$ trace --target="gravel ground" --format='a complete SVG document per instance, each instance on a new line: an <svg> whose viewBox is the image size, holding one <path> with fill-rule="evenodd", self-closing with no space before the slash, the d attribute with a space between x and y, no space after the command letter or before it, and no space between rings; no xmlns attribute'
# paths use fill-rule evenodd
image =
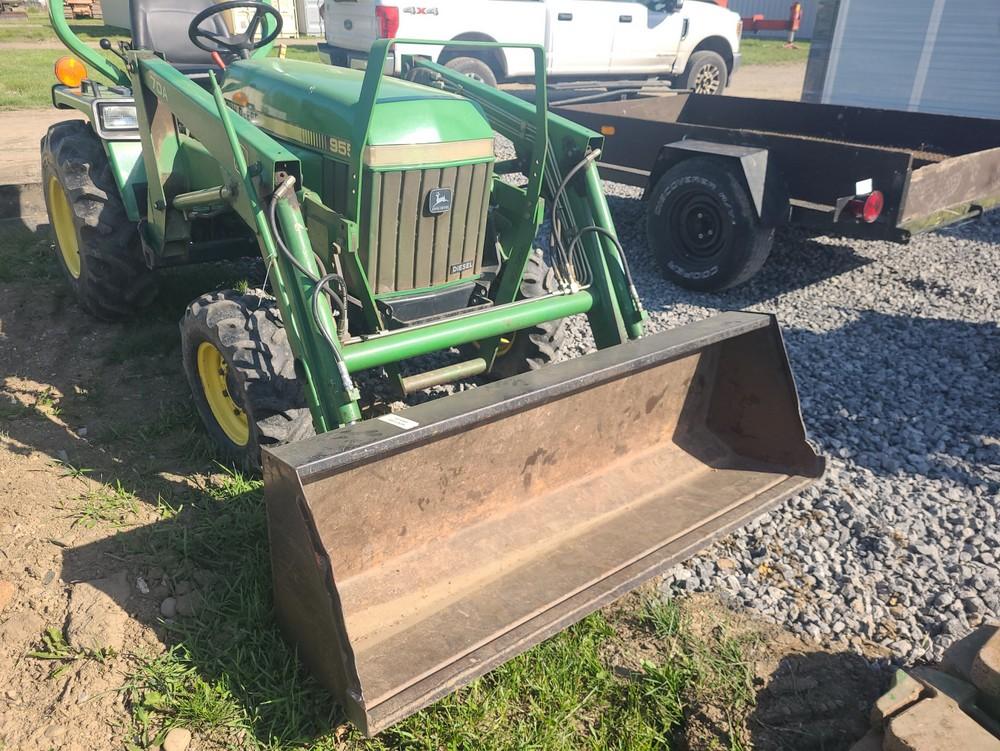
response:
<svg viewBox="0 0 1000 751"><path fill-rule="evenodd" d="M797 381L809 437L829 460L827 475L816 485L667 575L663 587L672 592L721 591L740 604L815 640L837 638L883 645L902 663L939 657L942 649L984 620L1000 617L1000 274L1000 215L979 224L920 237L908 245L783 235L761 274L744 287L717 295L686 292L661 279L646 246L644 206L632 188L608 183L609 201L653 330L665 329L733 308L775 312L780 318ZM592 343L585 321L573 320L565 356L589 349Z"/></svg>

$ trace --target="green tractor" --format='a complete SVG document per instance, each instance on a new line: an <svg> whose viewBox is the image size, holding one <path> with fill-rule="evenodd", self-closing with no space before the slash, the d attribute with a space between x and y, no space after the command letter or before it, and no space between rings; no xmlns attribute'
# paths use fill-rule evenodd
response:
<svg viewBox="0 0 1000 751"><path fill-rule="evenodd" d="M766 315L734 314L642 338L645 317L597 175L601 136L547 112L544 50L535 46L535 102L525 101L423 59L406 60L431 87L381 75L395 40L376 42L365 72L269 56L282 16L266 2L191 0L131 0L132 41L91 50L68 29L60 0L49 0L52 25L69 50L112 83L94 81L74 57L59 61L52 103L87 117L54 125L41 143L44 187L59 262L82 308L100 319L125 319L154 303L160 269L258 255L267 267L264 289L211 291L191 303L181 323L182 358L198 412L223 455L239 465L264 472L278 617L305 660L361 729L370 734L408 715L590 612L813 480L823 466L805 440L794 386L776 323ZM360 372L376 373L402 397L445 383L487 375L495 382L385 415L366 410L356 379ZM565 318L586 315L598 352L554 365ZM448 362L421 372L414 359L441 352ZM535 242L547 215L552 229L546 253ZM497 159L495 136L510 140L514 155Z"/></svg>

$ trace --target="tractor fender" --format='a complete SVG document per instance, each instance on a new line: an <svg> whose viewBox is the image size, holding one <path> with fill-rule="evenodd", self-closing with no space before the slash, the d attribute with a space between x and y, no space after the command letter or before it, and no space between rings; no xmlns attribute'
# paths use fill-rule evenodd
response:
<svg viewBox="0 0 1000 751"><path fill-rule="evenodd" d="M694 157L710 157L727 161L736 165L755 211L756 216L764 226L775 226L787 222L790 210L786 191L778 168L770 158L768 150L763 148L690 139L685 139L662 146L654 163L643 198L648 198L663 175L677 164Z"/></svg>

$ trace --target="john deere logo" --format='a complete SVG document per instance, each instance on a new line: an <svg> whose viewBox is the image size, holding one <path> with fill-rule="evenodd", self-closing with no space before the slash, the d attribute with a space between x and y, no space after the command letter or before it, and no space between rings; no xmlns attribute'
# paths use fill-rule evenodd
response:
<svg viewBox="0 0 1000 751"><path fill-rule="evenodd" d="M439 188L430 191L428 198L428 211L432 214L442 214L449 211L452 206L452 190L447 188Z"/></svg>

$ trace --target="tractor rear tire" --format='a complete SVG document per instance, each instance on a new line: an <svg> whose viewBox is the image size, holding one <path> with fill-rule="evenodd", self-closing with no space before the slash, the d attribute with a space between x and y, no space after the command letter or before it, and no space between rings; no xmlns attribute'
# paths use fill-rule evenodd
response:
<svg viewBox="0 0 1000 751"><path fill-rule="evenodd" d="M276 301L261 290L242 294L232 289L203 295L190 304L180 324L184 370L190 385L195 404L209 435L226 459L241 469L256 471L261 468L261 448L297 441L315 434L302 380L297 377L294 358Z"/></svg>
<svg viewBox="0 0 1000 751"><path fill-rule="evenodd" d="M497 380L539 369L554 361L565 336L565 319L544 322L516 332L506 338L506 343L496 357L490 376ZM554 273L545 262L542 250L536 249L528 259L521 285L519 299L529 299L542 297L555 291Z"/></svg>
<svg viewBox="0 0 1000 751"><path fill-rule="evenodd" d="M88 312L101 320L121 320L132 316L152 302L156 294L156 277L144 263L137 224L129 220L101 141L86 121L72 120L52 125L41 141L43 191L49 218L55 237L54 250L60 266L79 303Z"/></svg>

